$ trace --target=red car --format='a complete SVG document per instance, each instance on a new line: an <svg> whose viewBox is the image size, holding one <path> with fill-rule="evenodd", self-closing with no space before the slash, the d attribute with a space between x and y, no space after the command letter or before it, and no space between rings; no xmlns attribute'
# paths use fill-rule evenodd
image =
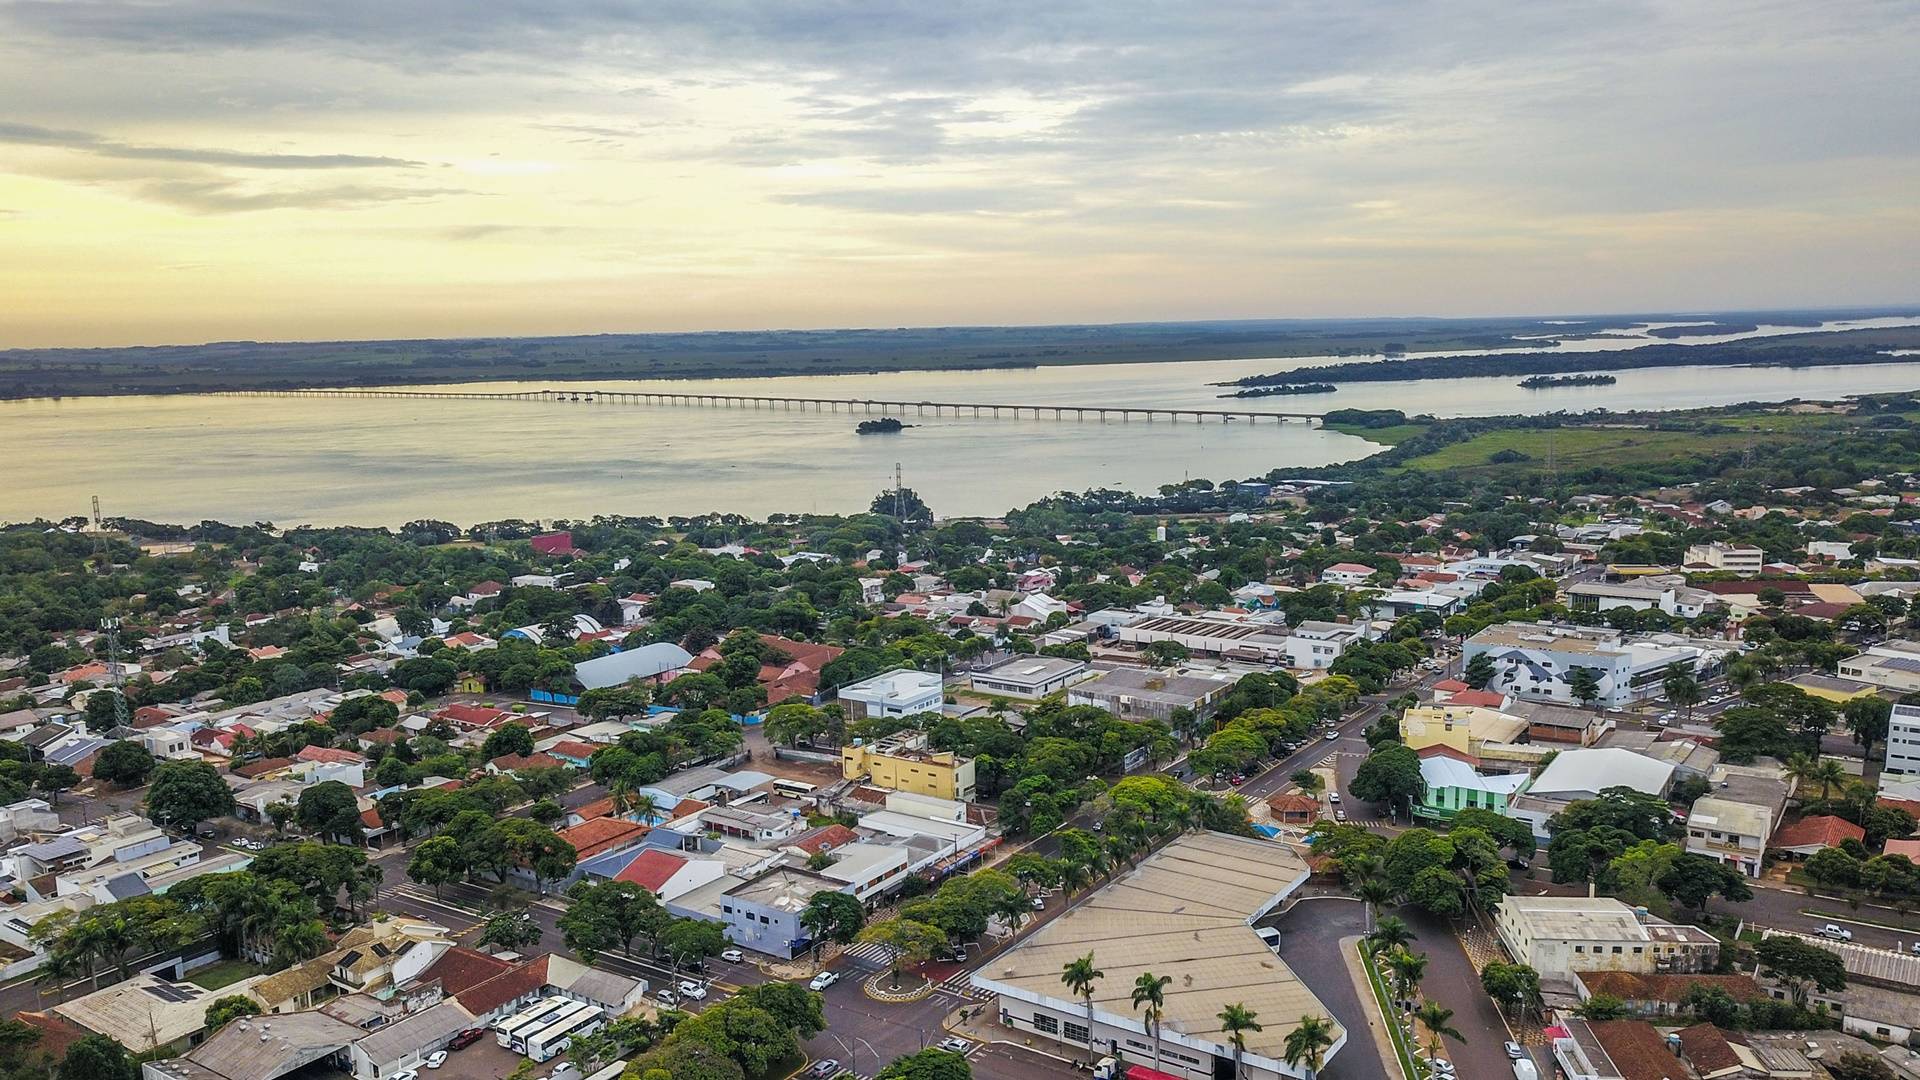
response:
<svg viewBox="0 0 1920 1080"><path fill-rule="evenodd" d="M475 1028L462 1030L448 1044L449 1050L460 1050L482 1038L486 1029Z"/></svg>

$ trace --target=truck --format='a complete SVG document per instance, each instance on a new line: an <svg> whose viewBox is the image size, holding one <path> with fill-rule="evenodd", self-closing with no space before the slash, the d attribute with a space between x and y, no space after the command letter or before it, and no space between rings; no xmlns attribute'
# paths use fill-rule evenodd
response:
<svg viewBox="0 0 1920 1080"><path fill-rule="evenodd" d="M1095 1065L1093 1073L1094 1080L1183 1080L1173 1074L1138 1065L1127 1065L1112 1057L1104 1057Z"/></svg>
<svg viewBox="0 0 1920 1080"><path fill-rule="evenodd" d="M1533 1060L1523 1058L1512 1062L1512 1070L1516 1080L1539 1080L1539 1075Z"/></svg>

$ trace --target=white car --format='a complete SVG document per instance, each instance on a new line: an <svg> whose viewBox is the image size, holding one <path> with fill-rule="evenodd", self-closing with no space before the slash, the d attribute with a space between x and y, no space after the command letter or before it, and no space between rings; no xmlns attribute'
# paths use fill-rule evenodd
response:
<svg viewBox="0 0 1920 1080"><path fill-rule="evenodd" d="M392 1075L386 1080L418 1080L418 1073L414 1070L403 1070Z"/></svg>
<svg viewBox="0 0 1920 1080"><path fill-rule="evenodd" d="M1342 800L1341 794L1337 791L1331 791L1328 795L1328 801L1332 804L1339 805Z"/></svg>
<svg viewBox="0 0 1920 1080"><path fill-rule="evenodd" d="M1453 1077L1456 1073L1455 1068L1451 1062L1445 1059L1437 1058L1428 1061L1432 1074L1441 1077Z"/></svg>
<svg viewBox="0 0 1920 1080"><path fill-rule="evenodd" d="M430 1070L435 1070L439 1069L443 1066L449 1055L445 1050L435 1052L427 1057L425 1061L425 1067Z"/></svg>
<svg viewBox="0 0 1920 1080"><path fill-rule="evenodd" d="M974 1045L970 1040L959 1037L949 1037L938 1042L938 1049L954 1053L965 1055L973 1049Z"/></svg>
<svg viewBox="0 0 1920 1080"><path fill-rule="evenodd" d="M839 975L832 971L823 971L814 976L808 985L809 990L817 991L823 991L839 981Z"/></svg>
<svg viewBox="0 0 1920 1080"><path fill-rule="evenodd" d="M739 963L744 962L744 952L736 948L730 948L722 951L720 956L723 961L735 963Z"/></svg>
<svg viewBox="0 0 1920 1080"><path fill-rule="evenodd" d="M1851 930L1832 923L1827 923L1818 931L1819 935L1833 940L1850 941L1854 938Z"/></svg>
<svg viewBox="0 0 1920 1080"><path fill-rule="evenodd" d="M676 991L683 998L695 1000L705 1000L708 995L706 987L696 982L688 980L683 980L678 983Z"/></svg>
<svg viewBox="0 0 1920 1080"><path fill-rule="evenodd" d="M664 988L656 992L655 999L660 1005L671 1008L679 1005L679 1000L676 994L671 990Z"/></svg>

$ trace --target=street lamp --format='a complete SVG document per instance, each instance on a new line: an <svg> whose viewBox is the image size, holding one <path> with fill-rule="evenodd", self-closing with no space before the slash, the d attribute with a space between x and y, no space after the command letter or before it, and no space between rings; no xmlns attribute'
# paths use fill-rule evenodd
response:
<svg viewBox="0 0 1920 1080"><path fill-rule="evenodd" d="M857 1075L857 1052L847 1041L837 1034L830 1032L824 1032L837 1043L848 1057L848 1068ZM855 1036L848 1036L853 1042L865 1047L873 1057L877 1068L880 1064L880 1054L865 1039Z"/></svg>

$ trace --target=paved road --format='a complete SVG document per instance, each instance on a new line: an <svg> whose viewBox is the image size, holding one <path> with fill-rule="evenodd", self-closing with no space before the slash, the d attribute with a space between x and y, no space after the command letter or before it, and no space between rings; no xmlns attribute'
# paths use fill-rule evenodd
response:
<svg viewBox="0 0 1920 1080"><path fill-rule="evenodd" d="M1460 1075L1472 1077L1497 1077L1510 1073L1510 1063L1502 1045L1513 1036L1496 1006L1480 987L1478 970L1464 950L1449 921L1408 906L1395 912L1406 920L1416 935L1415 949L1428 955L1429 963L1421 988L1423 996L1454 1010L1453 1024L1465 1038L1465 1042L1446 1041L1440 1055L1454 1062ZM1423 1043L1420 1053L1427 1053Z"/></svg>
<svg viewBox="0 0 1920 1080"><path fill-rule="evenodd" d="M1282 933L1279 956L1314 993L1347 1032L1347 1042L1317 1075L1327 1080L1388 1080L1389 1075L1368 1027L1371 1005L1363 1002L1354 986L1339 939L1365 933L1365 913L1360 903L1340 896L1302 900L1271 924ZM1262 1018L1262 1023L1288 1025L1296 1018Z"/></svg>

